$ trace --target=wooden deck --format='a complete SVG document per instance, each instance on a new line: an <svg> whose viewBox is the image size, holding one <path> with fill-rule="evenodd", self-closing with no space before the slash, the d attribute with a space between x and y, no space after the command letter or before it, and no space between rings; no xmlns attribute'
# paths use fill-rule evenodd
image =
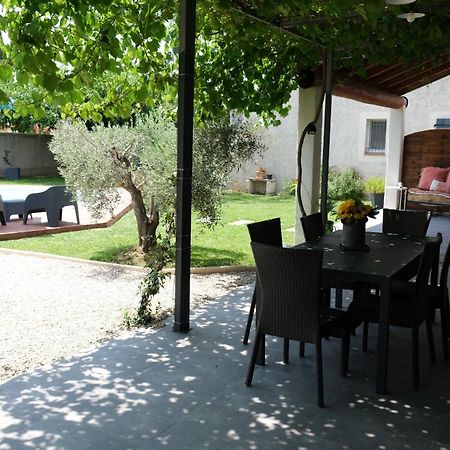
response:
<svg viewBox="0 0 450 450"><path fill-rule="evenodd" d="M6 226L0 226L0 240L10 240L43 235L77 231L95 228L105 228L112 225L132 209L130 195L125 190L121 190L121 198L119 203L114 210L112 215L106 215L99 219L94 219L89 213L85 205L81 202L78 202L80 219L80 224L77 224L74 207L68 206L63 208L62 219L58 227L48 227L46 213L33 213L32 218L29 218L25 226L17 215L13 216Z"/></svg>

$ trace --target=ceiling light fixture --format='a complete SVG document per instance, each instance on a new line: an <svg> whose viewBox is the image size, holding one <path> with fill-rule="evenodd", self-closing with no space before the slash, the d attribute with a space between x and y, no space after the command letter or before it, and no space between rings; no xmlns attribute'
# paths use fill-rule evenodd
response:
<svg viewBox="0 0 450 450"><path fill-rule="evenodd" d="M392 5L403 5L410 4L416 1L417 0L386 0L386 3Z"/></svg>
<svg viewBox="0 0 450 450"><path fill-rule="evenodd" d="M411 23L415 21L415 19L424 17L425 15L424 13L416 12L414 10L411 4L409 11L410 12L404 13L402 13L397 16L399 18L405 19L408 21L407 22Z"/></svg>

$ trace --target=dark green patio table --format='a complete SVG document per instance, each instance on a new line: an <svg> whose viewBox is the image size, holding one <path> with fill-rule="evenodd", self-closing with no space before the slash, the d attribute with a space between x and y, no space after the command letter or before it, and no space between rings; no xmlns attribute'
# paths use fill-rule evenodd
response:
<svg viewBox="0 0 450 450"><path fill-rule="evenodd" d="M323 268L322 272L323 284L327 284L331 287L337 282L342 285L342 281L361 281L379 285L380 289L380 300L377 353L376 393L387 394L387 372L389 333L389 300L392 280L410 278L416 274L426 238L411 238L403 236L370 232L366 233L366 243L369 247L370 251L344 251L339 246L342 232L338 231L327 235L316 241L302 243L296 247L303 248L319 249L323 250Z"/></svg>

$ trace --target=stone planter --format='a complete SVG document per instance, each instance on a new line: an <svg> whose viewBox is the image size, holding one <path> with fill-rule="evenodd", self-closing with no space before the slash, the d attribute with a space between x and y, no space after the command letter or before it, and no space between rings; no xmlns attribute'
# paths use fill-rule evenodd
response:
<svg viewBox="0 0 450 450"><path fill-rule="evenodd" d="M21 175L20 172L20 168L16 167L10 167L4 169L4 175L5 179L11 180L15 180L20 179Z"/></svg>
<svg viewBox="0 0 450 450"><path fill-rule="evenodd" d="M373 192L369 193L369 198L372 204L372 207L378 209L382 209L384 205L384 193L376 193Z"/></svg>

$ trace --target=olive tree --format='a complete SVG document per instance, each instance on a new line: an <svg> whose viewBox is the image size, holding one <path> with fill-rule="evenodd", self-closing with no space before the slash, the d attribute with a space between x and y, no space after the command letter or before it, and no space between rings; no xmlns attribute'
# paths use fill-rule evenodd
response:
<svg viewBox="0 0 450 450"><path fill-rule="evenodd" d="M72 194L80 196L94 216L99 216L115 207L119 199L118 187L129 191L137 224L138 244L147 255L147 263L150 269L141 286L141 302L135 322L144 323L150 319L150 299L159 289L165 278L161 271L171 260L174 231L176 168L176 130L174 124L161 113L155 112L126 125L99 125L89 130L83 122L62 121L56 128L50 147L58 163L60 172ZM204 224L211 227L218 223L221 213L221 192L226 187L231 170L245 162L257 152L262 152L264 148L262 137L249 123L232 123L228 120L209 122L196 130L194 139L193 172L193 209L197 211Z"/></svg>
<svg viewBox="0 0 450 450"><path fill-rule="evenodd" d="M94 217L100 216L107 210L112 211L119 199L118 186L130 193L138 230L138 244L145 253L156 245L156 232L162 214L173 214L175 209L176 133L175 125L158 112L138 118L135 122L122 126L115 125L111 126L99 125L89 131L83 122L62 121L56 128L50 147L58 163L59 170L71 192L80 196ZM260 136L249 124L235 124L222 120L217 122L211 122L196 130L194 141L193 184L193 207L199 214L203 222L210 226L216 224L220 218L221 192L227 185L229 173L265 147Z"/></svg>

